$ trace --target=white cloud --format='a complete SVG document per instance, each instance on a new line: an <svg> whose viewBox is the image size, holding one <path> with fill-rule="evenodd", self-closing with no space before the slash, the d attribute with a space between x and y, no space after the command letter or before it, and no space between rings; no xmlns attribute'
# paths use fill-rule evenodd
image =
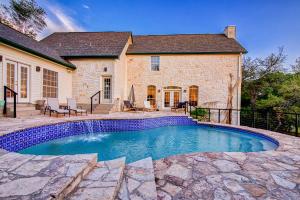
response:
<svg viewBox="0 0 300 200"><path fill-rule="evenodd" d="M91 8L88 6L89 5L84 4L82 6L87 9Z"/></svg>
<svg viewBox="0 0 300 200"><path fill-rule="evenodd" d="M85 29L76 23L76 20L69 15L68 15L66 11L59 7L58 6L48 5L47 8L48 13L47 14L46 20L47 26L45 30L38 36L38 40L54 32L68 32L81 31L85 31Z"/></svg>

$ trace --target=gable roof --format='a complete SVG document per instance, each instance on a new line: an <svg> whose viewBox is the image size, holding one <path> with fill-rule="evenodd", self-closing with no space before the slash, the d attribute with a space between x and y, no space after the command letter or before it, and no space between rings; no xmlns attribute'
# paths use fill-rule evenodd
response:
<svg viewBox="0 0 300 200"><path fill-rule="evenodd" d="M131 35L131 32L56 32L47 37L40 41L40 42L49 46L57 50L62 57L101 57L118 58L123 50L128 40Z"/></svg>
<svg viewBox="0 0 300 200"><path fill-rule="evenodd" d="M65 66L73 69L77 68L75 66L62 58L60 56L56 51L43 44L42 44L35 40L12 28L1 23L0 24L0 42L4 43L5 44L38 56L54 62Z"/></svg>
<svg viewBox="0 0 300 200"><path fill-rule="evenodd" d="M192 54L215 53L247 53L246 49L241 46L235 39L230 39L224 34L178 34L174 35L143 35L133 36L133 44L128 47L127 54Z"/></svg>

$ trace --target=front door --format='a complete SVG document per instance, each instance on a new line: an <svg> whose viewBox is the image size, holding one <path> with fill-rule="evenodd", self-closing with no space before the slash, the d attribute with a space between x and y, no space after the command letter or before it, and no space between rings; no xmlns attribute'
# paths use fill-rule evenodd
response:
<svg viewBox="0 0 300 200"><path fill-rule="evenodd" d="M111 103L112 101L112 83L111 79L112 81L111 77L103 77L103 85L102 89L103 93L103 99L102 97L103 103Z"/></svg>
<svg viewBox="0 0 300 200"><path fill-rule="evenodd" d="M180 101L180 91L176 90L168 90L164 92L164 108L170 108L176 106Z"/></svg>
<svg viewBox="0 0 300 200"><path fill-rule="evenodd" d="M6 86L18 93L17 97L17 101L21 103L29 102L29 68L28 66L16 63L16 62L15 62L10 61L6 62ZM13 93L9 91L7 91L7 101L12 103L13 99Z"/></svg>

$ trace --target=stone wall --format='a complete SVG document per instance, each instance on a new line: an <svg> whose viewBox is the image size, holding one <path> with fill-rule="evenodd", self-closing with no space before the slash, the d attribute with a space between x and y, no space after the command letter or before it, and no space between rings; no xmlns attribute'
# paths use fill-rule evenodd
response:
<svg viewBox="0 0 300 200"><path fill-rule="evenodd" d="M73 98L75 98L79 104L90 104L90 97L97 92L102 89L102 76L113 76L115 63L114 59L109 59L89 58L78 58L68 60L77 67L73 74L73 81L72 86ZM108 68L105 73L104 68Z"/></svg>
<svg viewBox="0 0 300 200"><path fill-rule="evenodd" d="M181 101L188 101L189 95L189 86L196 85L199 87L198 101L198 105L212 105L213 107L226 108L228 96L228 88L230 81L230 73L233 76L232 83L236 83L238 74L241 76L240 62L241 56L238 54L210 55L197 55L160 55L160 71L151 71L151 55L128 55L127 59L128 63L128 91L132 84L134 85L137 105L143 107L143 102L147 97L147 85L156 85L156 101L158 106L162 109L163 93L163 87L170 86L178 86L182 88L182 96ZM236 108L240 106L240 85L239 83L237 89L234 89L233 100L233 108Z"/></svg>

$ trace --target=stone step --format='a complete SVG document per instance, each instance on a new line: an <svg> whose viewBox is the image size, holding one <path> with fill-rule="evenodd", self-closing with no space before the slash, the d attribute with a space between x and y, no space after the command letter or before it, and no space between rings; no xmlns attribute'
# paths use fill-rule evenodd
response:
<svg viewBox="0 0 300 200"><path fill-rule="evenodd" d="M125 167L125 157L109 161L105 161L99 162L95 168L82 180L78 187L67 199L72 200L79 200L83 199L94 200L111 200L115 199L120 187L123 178L123 174Z"/></svg>
<svg viewBox="0 0 300 200"><path fill-rule="evenodd" d="M155 200L157 199L157 195L155 179L153 165L151 156L147 158L126 165L125 169L124 176L119 193L117 199L120 200L131 200L135 199L148 200Z"/></svg>
<svg viewBox="0 0 300 200"><path fill-rule="evenodd" d="M112 104L100 104L96 106L93 111L93 114L107 114L111 113L111 111L114 105Z"/></svg>
<svg viewBox="0 0 300 200"><path fill-rule="evenodd" d="M17 103L16 106L19 107L34 107L35 109L35 105L34 104L24 103ZM7 107L12 107L15 105L13 103L9 103L8 102Z"/></svg>
<svg viewBox="0 0 300 200"><path fill-rule="evenodd" d="M77 187L82 178L93 169L97 162L97 155L95 154L60 156L42 156L26 155L10 152L5 153L1 152L0 161L0 166L2 173L0 188L1 199L35 199L60 200L64 198Z"/></svg>
<svg viewBox="0 0 300 200"><path fill-rule="evenodd" d="M110 110L113 108L113 104L112 107L110 104L109 106L103 105L98 105L93 109L98 110Z"/></svg>
<svg viewBox="0 0 300 200"><path fill-rule="evenodd" d="M102 110L93 110L93 114L110 114L110 111Z"/></svg>
<svg viewBox="0 0 300 200"><path fill-rule="evenodd" d="M17 110L17 117L24 117L33 116L40 115L41 113L41 111L39 110L29 110L21 111ZM11 116L13 115L13 111L8 111L7 116Z"/></svg>
<svg viewBox="0 0 300 200"><path fill-rule="evenodd" d="M36 106L28 106L24 107L26 106L22 106L20 107L18 106L16 107L17 111L23 111L36 110L35 107ZM15 109L12 107L7 107L8 112L9 111L13 111Z"/></svg>

